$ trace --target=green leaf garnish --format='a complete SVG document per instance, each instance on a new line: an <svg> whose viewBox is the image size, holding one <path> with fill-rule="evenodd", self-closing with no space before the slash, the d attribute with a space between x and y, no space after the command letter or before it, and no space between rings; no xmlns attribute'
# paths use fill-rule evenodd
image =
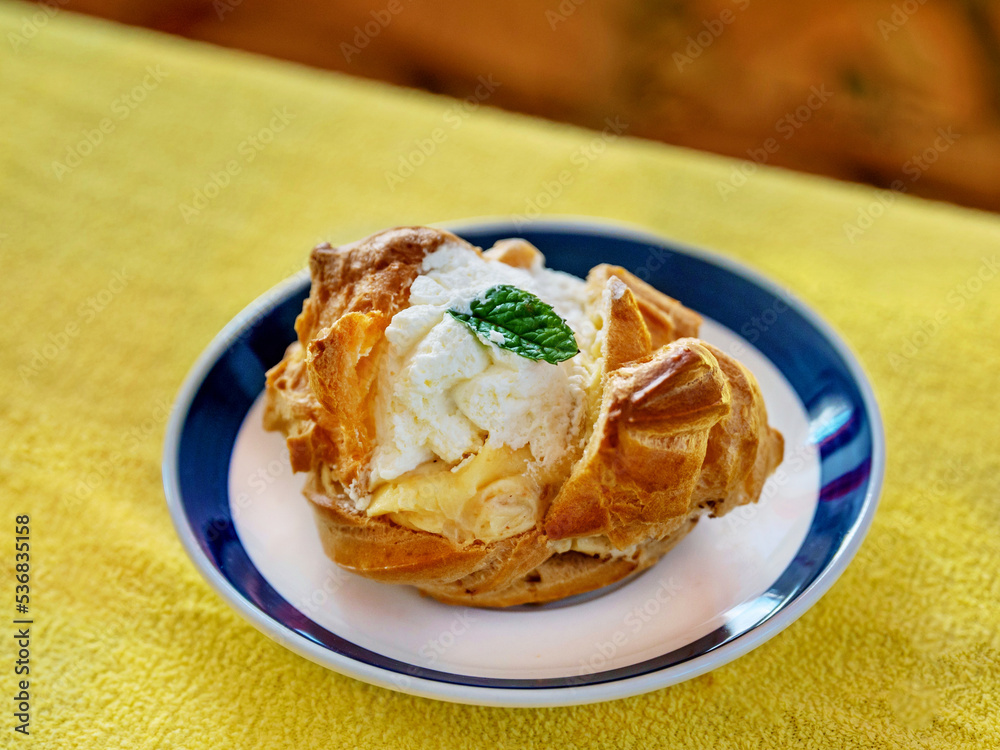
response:
<svg viewBox="0 0 1000 750"><path fill-rule="evenodd" d="M470 303L471 315L453 309L447 310L451 315L465 324L487 344L493 344L532 360L542 360L554 364L569 359L579 352L572 329L550 306L531 293L510 285L498 285L489 289Z"/></svg>

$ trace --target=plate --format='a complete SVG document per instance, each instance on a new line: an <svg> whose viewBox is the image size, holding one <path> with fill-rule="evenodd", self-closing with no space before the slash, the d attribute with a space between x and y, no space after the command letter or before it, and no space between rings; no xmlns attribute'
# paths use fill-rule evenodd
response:
<svg viewBox="0 0 1000 750"><path fill-rule="evenodd" d="M738 508L720 519L705 519L658 564L622 585L566 602L507 610L482 610L444 605L419 595L414 588L376 583L341 570L324 556L308 505L300 493L304 478L291 472L283 437L260 426L265 371L281 359L310 283L305 272L285 281L249 306L213 340L182 385L167 431L163 467L166 497L178 535L199 571L224 599L262 632L304 657L346 675L388 688L448 701L501 706L573 705L620 698L659 689L714 669L755 648L791 624L827 591L855 554L871 522L884 474L884 436L876 400L860 365L839 336L802 302L755 272L724 257L620 225L565 218L518 225L506 220L484 220L447 227L484 249L502 238L521 236L541 248L549 266L582 276L594 265L605 261L623 266L705 316L702 337L741 360L758 378L773 424L786 436L785 460L768 481L757 504Z"/></svg>

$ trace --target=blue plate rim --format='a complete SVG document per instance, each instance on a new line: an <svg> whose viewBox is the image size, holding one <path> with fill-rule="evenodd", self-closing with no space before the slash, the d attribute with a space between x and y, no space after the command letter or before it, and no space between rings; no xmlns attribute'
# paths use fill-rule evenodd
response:
<svg viewBox="0 0 1000 750"><path fill-rule="evenodd" d="M433 225L460 234L464 231L505 233L513 238L524 225L536 230L563 233L591 231L604 236L670 248L721 268L782 299L818 331L841 358L860 395L868 417L871 436L871 460L869 480L859 516L828 563L811 583L767 620L714 649L677 664L647 674L594 684L536 688L486 687L438 681L379 668L338 653L308 639L254 606L206 559L184 509L180 488L178 454L181 432L194 399L210 370L242 331L309 279L306 268L281 282L250 303L216 335L195 362L179 390L166 428L163 457L164 490L173 525L189 558L214 590L261 632L308 660L378 686L440 700L496 706L545 706L576 705L626 697L675 684L724 665L764 643L794 622L826 593L851 562L870 527L884 481L886 454L884 427L875 392L858 358L834 327L793 294L759 272L720 253L685 243L624 222L575 216L550 216L518 224L509 217L486 217L444 222Z"/></svg>

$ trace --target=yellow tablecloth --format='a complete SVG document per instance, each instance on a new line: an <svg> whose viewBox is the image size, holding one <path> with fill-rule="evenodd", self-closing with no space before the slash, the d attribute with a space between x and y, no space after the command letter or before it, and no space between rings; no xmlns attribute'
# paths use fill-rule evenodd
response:
<svg viewBox="0 0 1000 750"><path fill-rule="evenodd" d="M1000 347L1000 217L761 167L744 181L733 173L741 163L627 138L610 129L603 135L191 43L18 3L0 4L0 359L5 386L0 394L1 615L9 623L14 615L14 518L31 516L31 737L14 734L14 625L2 627L0 669L2 745L62 748L581 747L666 745L695 748L814 747L997 747L1000 680L1000 518L998 438ZM687 683L632 699L566 709L510 710L452 705L390 692L324 670L266 639L215 595L187 559L170 523L161 488L160 463L166 414L183 376L213 335L252 299L301 266L316 241L348 241L390 225L529 212L548 211L622 219L721 252L757 267L802 297L844 333L868 368L885 413L890 460L885 491L870 535L844 576L814 608L781 635L736 662ZM483 104L498 81L484 71Z"/></svg>

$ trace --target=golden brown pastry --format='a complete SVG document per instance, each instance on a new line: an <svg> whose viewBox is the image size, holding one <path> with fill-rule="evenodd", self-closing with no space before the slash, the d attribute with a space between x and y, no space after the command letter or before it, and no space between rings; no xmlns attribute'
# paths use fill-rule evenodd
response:
<svg viewBox="0 0 1000 750"><path fill-rule="evenodd" d="M312 288L295 325L298 339L267 376L265 427L285 433L294 470L309 473L305 488L327 556L346 569L379 581L411 584L442 602L491 607L550 601L602 587L653 564L694 526L700 514L717 516L758 499L765 480L782 460L784 440L767 422L766 408L753 375L735 360L698 338L699 316L621 268L601 264L583 281L546 269L540 252L523 240L506 240L484 253L447 232L423 227L393 228L344 247L318 246L311 255ZM500 284L525 290L550 305L572 330L579 352L558 362L528 359L511 332L475 330L464 321L475 301Z"/></svg>

